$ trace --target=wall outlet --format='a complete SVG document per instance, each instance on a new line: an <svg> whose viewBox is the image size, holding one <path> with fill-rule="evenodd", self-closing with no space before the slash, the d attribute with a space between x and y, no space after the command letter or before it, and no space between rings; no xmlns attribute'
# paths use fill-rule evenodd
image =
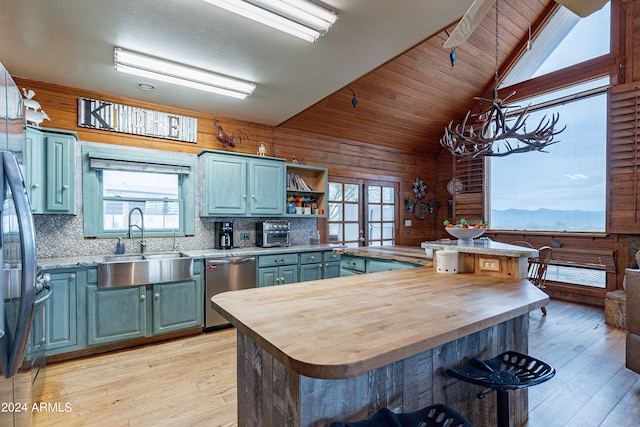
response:
<svg viewBox="0 0 640 427"><path fill-rule="evenodd" d="M404 224L407 228L408 227L412 226L412 220L408 219L407 218L404 222Z"/></svg>
<svg viewBox="0 0 640 427"><path fill-rule="evenodd" d="M240 233L240 240L250 240L250 237L249 233Z"/></svg>

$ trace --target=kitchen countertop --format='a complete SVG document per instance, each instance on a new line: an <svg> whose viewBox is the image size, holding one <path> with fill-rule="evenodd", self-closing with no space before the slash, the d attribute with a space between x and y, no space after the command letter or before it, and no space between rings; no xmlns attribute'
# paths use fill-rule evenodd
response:
<svg viewBox="0 0 640 427"><path fill-rule="evenodd" d="M413 269L377 273L222 293L212 298L212 305L240 331L259 344L283 365L304 376L329 379L349 378L409 357L530 312L548 303L548 296L525 279L506 279L470 274L451 275L438 273L430 267L418 267Z"/></svg>
<svg viewBox="0 0 640 427"><path fill-rule="evenodd" d="M399 246L373 246L352 248L348 247L334 249L334 252L346 255L348 255L389 260L408 262L426 266L433 266L433 258L427 256L425 250L416 246Z"/></svg>
<svg viewBox="0 0 640 427"><path fill-rule="evenodd" d="M214 249L207 249L197 250L188 249L177 251L190 257L197 258L243 256L266 255L273 254L332 250L342 246L329 244L321 244L319 245L300 245L285 247L263 248L259 247L237 248L228 250ZM104 254L102 255L92 255L72 257L42 258L38 258L38 267L44 270L80 267L98 266L104 256L110 256L114 254Z"/></svg>
<svg viewBox="0 0 640 427"><path fill-rule="evenodd" d="M473 239L473 245L459 245L457 240L444 239L437 241L426 241L421 244L421 248L437 250L452 250L463 253L469 253L489 255L513 257L525 257L525 258L537 256L538 252L536 249L496 242L486 238Z"/></svg>

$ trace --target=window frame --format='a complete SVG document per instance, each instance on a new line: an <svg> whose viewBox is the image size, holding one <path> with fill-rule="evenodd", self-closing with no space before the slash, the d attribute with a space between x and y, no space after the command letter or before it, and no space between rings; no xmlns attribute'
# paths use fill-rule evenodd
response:
<svg viewBox="0 0 640 427"><path fill-rule="evenodd" d="M83 229L84 237L109 238L123 237L127 235L127 230L118 230L108 231L104 229L104 206L102 169L91 168L91 158L110 159L117 162L128 162L132 164L153 164L177 168L175 174L179 174L179 227L176 231L178 236L195 235L195 215L185 215L189 212L196 212L195 205L195 183L197 174L195 158L189 154L137 148L133 150L128 148L101 147L92 145L82 145L82 185L83 215ZM145 230L145 234L150 237L169 237L174 235L174 229L156 230ZM159 199L155 198L147 200L157 201ZM134 201L142 201L140 198ZM113 199L109 197L105 199Z"/></svg>
<svg viewBox="0 0 640 427"><path fill-rule="evenodd" d="M624 81L624 71L619 65L619 57L624 48L624 40L619 36L622 32L620 2L610 1L611 5L610 16L610 46L609 53L598 57L508 86L500 87L501 93L516 92L510 99L510 104L519 104L528 99L533 98L599 78L608 77L612 87ZM524 40L502 67L500 82L507 75L526 51L528 43ZM605 210L606 208L605 231L601 233L586 232L580 233L570 233L577 235L600 235L608 233L609 221L609 195L610 182L609 169L607 165L605 188L606 195ZM490 184L488 180L486 158L483 162L484 173L483 178L483 217L488 215L490 207L489 202ZM552 18L560 5L556 4L549 7L544 15L532 30L533 34L538 34ZM517 234L543 234L547 232L535 230L519 230ZM512 231L500 230L495 230L496 233L509 233ZM486 95L490 98L490 88ZM609 125L607 122L607 134Z"/></svg>

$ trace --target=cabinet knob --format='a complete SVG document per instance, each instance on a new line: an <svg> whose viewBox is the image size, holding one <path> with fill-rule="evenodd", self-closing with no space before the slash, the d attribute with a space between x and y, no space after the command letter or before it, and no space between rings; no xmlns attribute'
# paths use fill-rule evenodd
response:
<svg viewBox="0 0 640 427"><path fill-rule="evenodd" d="M312 261L315 260L315 256L311 256L310 258Z"/></svg>
<svg viewBox="0 0 640 427"><path fill-rule="evenodd" d="M62 188L66 190L67 189L69 188L69 185L65 184L64 185L63 183Z"/></svg>
<svg viewBox="0 0 640 427"><path fill-rule="evenodd" d="M253 195L252 193L251 198L255 199L256 197L254 193Z"/></svg>
<svg viewBox="0 0 640 427"><path fill-rule="evenodd" d="M160 295L159 293L155 293L154 296L154 297L156 300L159 299Z"/></svg>
<svg viewBox="0 0 640 427"><path fill-rule="evenodd" d="M33 185L32 183L32 188L39 188L40 186L39 184L35 183Z"/></svg>
<svg viewBox="0 0 640 427"><path fill-rule="evenodd" d="M69 279L76 279L76 275L75 273L71 273L69 276Z"/></svg>
<svg viewBox="0 0 640 427"><path fill-rule="evenodd" d="M143 301L147 298L146 297L145 295L140 295L140 300Z"/></svg>
<svg viewBox="0 0 640 427"><path fill-rule="evenodd" d="M241 196L245 199L248 197L246 196L248 195L244 194Z"/></svg>
<svg viewBox="0 0 640 427"><path fill-rule="evenodd" d="M283 277L281 277L280 280L283 284L285 282L285 278Z"/></svg>

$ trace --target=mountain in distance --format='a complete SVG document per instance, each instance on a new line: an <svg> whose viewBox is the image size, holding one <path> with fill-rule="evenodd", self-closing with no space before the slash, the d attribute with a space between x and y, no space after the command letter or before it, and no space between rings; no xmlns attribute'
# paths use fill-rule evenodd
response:
<svg viewBox="0 0 640 427"><path fill-rule="evenodd" d="M504 210L491 210L490 228L501 230L533 230L556 231L584 231L601 232L605 230L606 218L604 211L562 210L541 209L535 210L511 209Z"/></svg>

